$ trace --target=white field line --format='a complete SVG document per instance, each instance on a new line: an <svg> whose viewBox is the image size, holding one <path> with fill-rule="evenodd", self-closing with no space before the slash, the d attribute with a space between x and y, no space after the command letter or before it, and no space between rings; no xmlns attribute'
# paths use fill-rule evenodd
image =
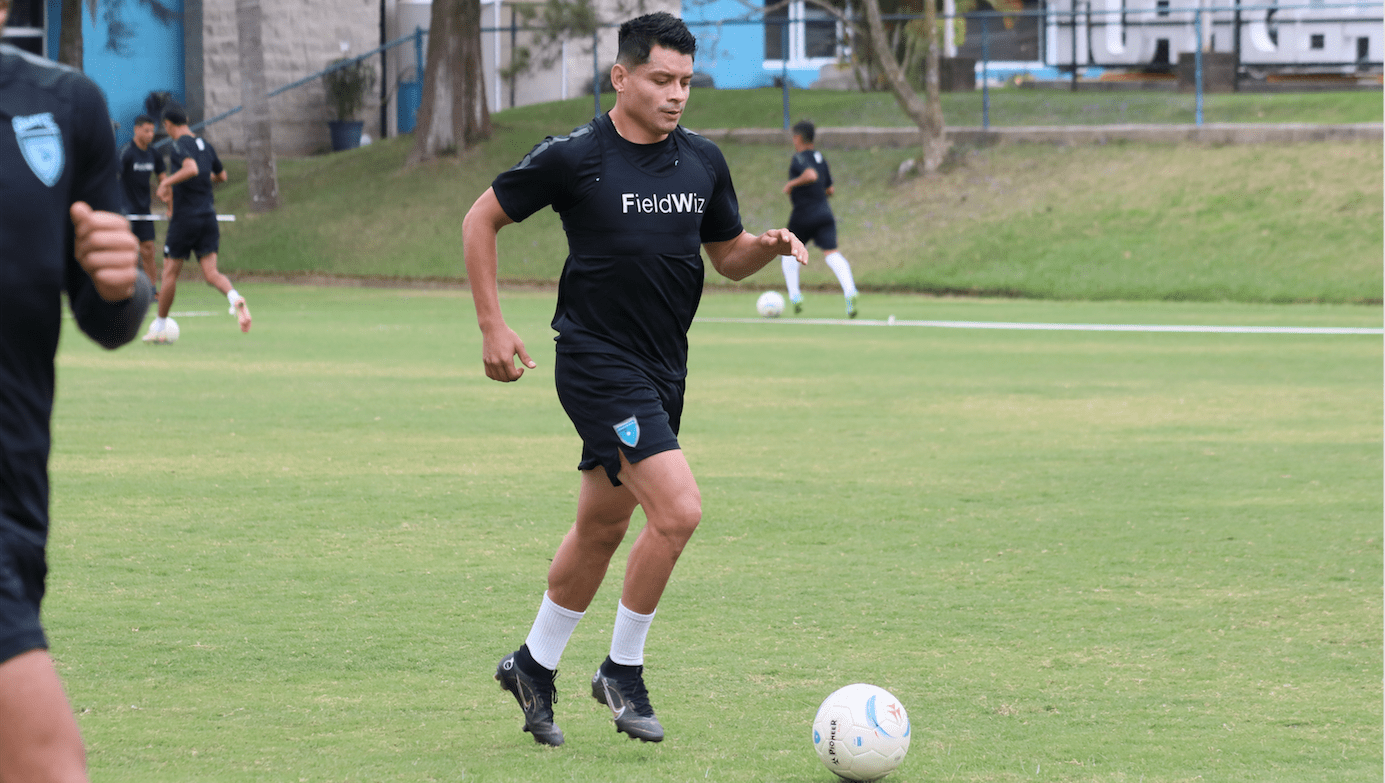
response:
<svg viewBox="0 0 1385 783"><path fill-rule="evenodd" d="M145 222L156 221L165 221L170 219L167 215L157 214L128 214L124 216L129 220ZM233 214L217 214L216 218L218 222L235 222L237 217Z"/></svg>
<svg viewBox="0 0 1385 783"><path fill-rule="evenodd" d="M1265 334L1364 335L1385 335L1385 328L1240 326L1108 324L1065 324L997 322L917 320L863 320L788 318L709 318L697 317L696 322L713 323L745 323L824 325L914 327L1035 331L1130 332Z"/></svg>

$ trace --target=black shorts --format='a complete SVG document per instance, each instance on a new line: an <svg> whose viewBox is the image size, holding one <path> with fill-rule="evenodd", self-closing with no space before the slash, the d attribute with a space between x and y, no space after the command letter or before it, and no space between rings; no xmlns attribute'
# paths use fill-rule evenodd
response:
<svg viewBox="0 0 1385 783"><path fill-rule="evenodd" d="M680 448L677 439L683 405L685 380L670 381L642 371L632 360L616 355L587 353L579 354L557 353L555 360L555 384L560 402L583 441L582 455L578 470L588 470L603 466L613 486L619 486L620 453L632 464L659 453Z"/></svg>
<svg viewBox="0 0 1385 783"><path fill-rule="evenodd" d="M838 245L837 232L834 216L828 211L825 215L812 216L806 219L791 214L787 228L806 245L811 241L815 243L823 250L829 252L837 249Z"/></svg>
<svg viewBox="0 0 1385 783"><path fill-rule="evenodd" d="M214 214L188 216L181 218L176 217L170 222L165 240L164 255L175 260L186 260L194 252L199 259L219 251L219 225Z"/></svg>
<svg viewBox="0 0 1385 783"><path fill-rule="evenodd" d="M131 221L130 225L133 233L141 242L148 241L153 241L155 238L155 227L153 221Z"/></svg>
<svg viewBox="0 0 1385 783"><path fill-rule="evenodd" d="M0 518L0 664L32 649L47 649L48 643L40 623L40 606L44 593L47 568L43 544L34 540L32 533L17 529Z"/></svg>

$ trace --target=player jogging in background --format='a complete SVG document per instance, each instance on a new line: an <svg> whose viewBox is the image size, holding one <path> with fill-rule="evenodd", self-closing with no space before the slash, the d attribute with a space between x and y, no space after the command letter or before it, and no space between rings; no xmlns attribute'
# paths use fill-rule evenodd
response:
<svg viewBox="0 0 1385 783"><path fill-rule="evenodd" d="M788 228L806 244L814 241L826 254L825 261L837 277L845 298L846 315L851 318L856 318L858 296L849 262L838 250L836 221L827 199L834 191L830 169L822 153L814 149L815 125L805 120L793 125L792 138L795 151L789 171L789 179L782 191L790 196L792 207ZM803 299L799 283L799 263L791 257L782 258L782 270L795 315L802 312Z"/></svg>
<svg viewBox="0 0 1385 783"><path fill-rule="evenodd" d="M133 138L121 148L119 158L119 173L127 215L147 215L151 213L150 176L155 175L161 184L165 176L163 156L151 148L155 133L154 118L141 114L134 119ZM157 282L155 263L155 227L152 220L132 220L131 229L140 242L140 259L144 271L151 282Z"/></svg>
<svg viewBox="0 0 1385 783"><path fill-rule="evenodd" d="M536 365L502 316L497 287L497 232L549 205L560 214L570 249L561 277L552 327L557 331L554 375L558 398L583 441L575 523L560 544L549 568L546 592L524 645L501 659L494 677L516 698L524 714L524 727L539 744L562 745L565 736L554 722L555 676L562 652L597 591L639 505L648 520L630 550L608 656L591 679L592 696L611 709L617 730L639 740L659 742L665 733L651 705L643 677L645 640L675 563L701 519L701 493L677 440L687 371L687 334L699 302L704 276L702 249L720 274L739 281L785 253L807 261L803 245L785 228L754 235L743 229L727 163L715 144L678 126L692 79L696 40L680 19L660 12L627 21L619 30L618 56L610 74L617 97L613 110L565 136L546 138L478 198L463 223L465 260L483 340L483 360L488 378L513 382Z"/></svg>
<svg viewBox="0 0 1385 783"><path fill-rule="evenodd" d="M105 101L96 85L81 73L6 45L0 45L0 781L87 781L85 755L80 732L52 659L40 616L47 572L50 431L55 389L55 358L63 316L64 291L77 326L105 348L115 348L137 337L151 295L150 284L138 268L138 242L121 213L115 142ZM0 0L0 33L8 16L10 0ZM64 402L69 411L82 409L83 401L69 396Z"/></svg>
<svg viewBox="0 0 1385 783"><path fill-rule="evenodd" d="M214 183L225 183L227 175L212 145L189 130L186 114L179 108L166 110L163 121L165 130L172 141L170 148L170 172L158 186L157 194L161 201L171 205L171 216L165 239L162 281L158 298L158 313L143 340L152 343L165 343L166 321L175 297L177 281L184 263L192 253L196 254L207 283L228 297L231 314L236 314L242 333L251 329L251 318L245 298L236 291L228 278L216 269L220 237L212 189Z"/></svg>

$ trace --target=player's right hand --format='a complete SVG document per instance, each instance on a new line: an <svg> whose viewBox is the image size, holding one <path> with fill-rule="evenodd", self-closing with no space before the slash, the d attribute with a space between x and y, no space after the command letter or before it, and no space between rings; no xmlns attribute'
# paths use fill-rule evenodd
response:
<svg viewBox="0 0 1385 783"><path fill-rule="evenodd" d="M99 296L109 302L123 301L134 294L138 272L139 241L132 232L125 217L114 213L94 210L86 202L72 203L70 214L75 233L74 256L90 277Z"/></svg>
<svg viewBox="0 0 1385 783"><path fill-rule="evenodd" d="M525 368L534 369L538 365L528 355L523 342L513 330L506 326L495 332L483 335L483 361L487 377L500 382L514 382L524 375ZM518 355L522 365L517 366L513 360Z"/></svg>

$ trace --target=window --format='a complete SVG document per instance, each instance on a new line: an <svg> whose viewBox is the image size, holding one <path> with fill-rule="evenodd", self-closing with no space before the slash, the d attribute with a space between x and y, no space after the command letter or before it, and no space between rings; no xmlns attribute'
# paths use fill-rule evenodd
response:
<svg viewBox="0 0 1385 783"><path fill-rule="evenodd" d="M786 65L793 67L815 67L835 61L841 53L839 29L836 19L828 12L803 0L793 0L788 5L766 13L764 19L766 67L780 68ZM766 5L775 5L779 0L766 0Z"/></svg>
<svg viewBox="0 0 1385 783"><path fill-rule="evenodd" d="M1325 48L1325 35L1321 34L1312 34L1310 37L1310 49L1317 50L1321 50Z"/></svg>

